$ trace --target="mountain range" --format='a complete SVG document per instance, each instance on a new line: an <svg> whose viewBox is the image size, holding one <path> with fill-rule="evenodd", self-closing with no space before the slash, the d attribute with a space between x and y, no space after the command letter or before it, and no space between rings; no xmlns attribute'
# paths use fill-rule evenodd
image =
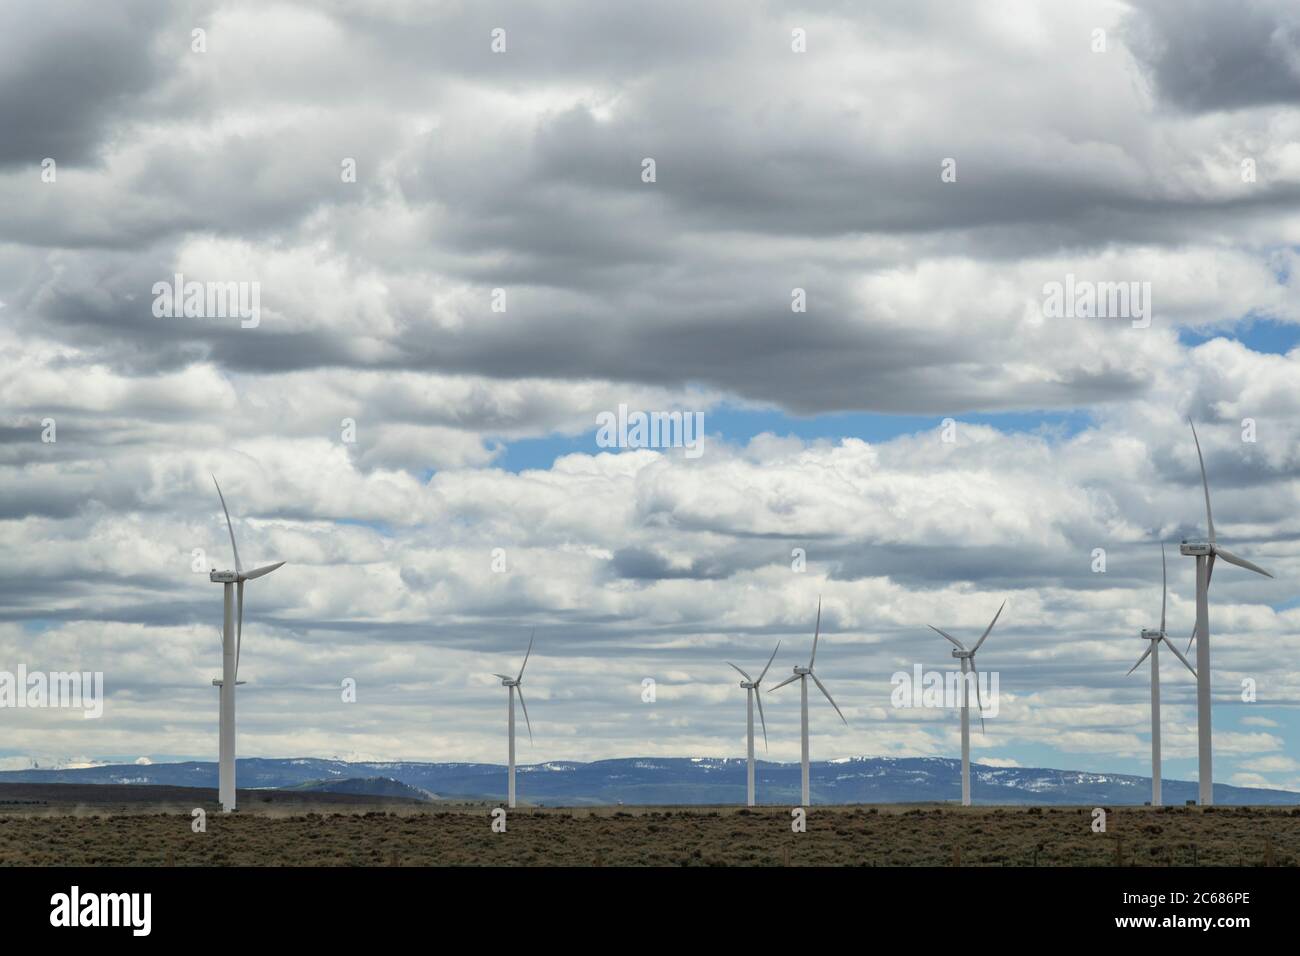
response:
<svg viewBox="0 0 1300 956"><path fill-rule="evenodd" d="M591 762L551 762L518 767L520 801L527 804L572 806L624 804L649 805L732 804L744 801L744 759L654 757L609 759ZM310 758L240 758L236 773L240 789L320 789L340 792L423 795L428 798L496 801L504 798L505 766L479 763L359 762ZM960 761L949 758L857 757L811 763L812 802L826 804L958 801L960 797ZM1000 767L972 764L972 801L985 804L1140 805L1151 798L1148 777L1038 768ZM108 765L62 769L26 769L0 772L0 782L164 785L214 788L217 784L216 762L177 763ZM799 800L799 765L757 762L756 787L759 803L794 806ZM1300 805L1300 792L1214 785L1216 804ZM1196 798L1196 782L1164 780L1164 803L1175 806Z"/></svg>

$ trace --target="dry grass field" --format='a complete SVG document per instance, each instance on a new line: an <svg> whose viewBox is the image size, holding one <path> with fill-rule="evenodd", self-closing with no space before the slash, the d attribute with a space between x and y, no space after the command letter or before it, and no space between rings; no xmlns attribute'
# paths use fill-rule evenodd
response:
<svg viewBox="0 0 1300 956"><path fill-rule="evenodd" d="M6 792L0 800L0 865L331 866L530 865L623 866L798 865L827 866L1080 866L1300 865L1300 808L1111 808L1104 835L1091 831L1091 808L880 806L815 807L807 815L807 833L791 833L789 808L521 808L509 814L506 833L492 833L489 805L435 805L337 795L290 795L261 791L241 792L241 811L226 817L211 803L212 792L143 787L129 800L102 801L60 787L58 795ZM190 811L197 805L207 810L206 833L192 833Z"/></svg>

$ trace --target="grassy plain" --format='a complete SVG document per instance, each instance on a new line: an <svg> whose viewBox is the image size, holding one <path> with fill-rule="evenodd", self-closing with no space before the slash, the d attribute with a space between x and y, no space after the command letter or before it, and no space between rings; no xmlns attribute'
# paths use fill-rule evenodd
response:
<svg viewBox="0 0 1300 956"><path fill-rule="evenodd" d="M210 789L7 785L0 789L0 865L317 866L564 865L575 866L783 866L1080 866L1300 865L1300 808L1256 807L1187 808L1110 807L1105 834L1092 831L1092 807L960 807L944 805L828 806L809 810L806 833L792 833L790 808L682 807L522 808L509 812L504 833L492 832L491 804L434 803L346 795L241 791L239 812L223 816ZM206 832L194 833L192 810L204 809Z"/></svg>

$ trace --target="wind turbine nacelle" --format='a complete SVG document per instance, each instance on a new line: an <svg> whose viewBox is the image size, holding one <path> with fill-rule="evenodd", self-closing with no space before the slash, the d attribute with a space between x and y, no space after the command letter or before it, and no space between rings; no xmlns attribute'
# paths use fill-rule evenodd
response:
<svg viewBox="0 0 1300 956"><path fill-rule="evenodd" d="M1185 540L1180 543L1180 553L1185 556L1207 556L1213 554L1214 550L1213 546L1209 541L1201 540Z"/></svg>
<svg viewBox="0 0 1300 956"><path fill-rule="evenodd" d="M951 656L956 659L969 658L973 658L973 652L954 648L951 651Z"/></svg>
<svg viewBox="0 0 1300 956"><path fill-rule="evenodd" d="M1162 636L1161 631L1145 628L1141 630L1141 637L1148 640L1159 640Z"/></svg>
<svg viewBox="0 0 1300 956"><path fill-rule="evenodd" d="M805 676L811 674L812 672L810 668L802 666L794 666L793 671L794 675Z"/></svg>
<svg viewBox="0 0 1300 956"><path fill-rule="evenodd" d="M236 571L216 571L215 569L210 572L210 581L217 583L236 583L238 579L238 575Z"/></svg>

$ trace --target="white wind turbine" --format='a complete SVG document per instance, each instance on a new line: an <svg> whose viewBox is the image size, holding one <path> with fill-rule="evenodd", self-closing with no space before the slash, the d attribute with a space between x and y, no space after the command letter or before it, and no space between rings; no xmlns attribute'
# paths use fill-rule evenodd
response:
<svg viewBox="0 0 1300 956"><path fill-rule="evenodd" d="M521 680L533 645L535 630L530 637L529 645L518 675L512 678L507 675L494 674L509 690L508 725L508 783L507 804L512 810L516 805L515 719L514 702L517 691L520 704L523 709L531 745L532 739L531 725L522 692Z"/></svg>
<svg viewBox="0 0 1300 956"><path fill-rule="evenodd" d="M813 647L808 667L795 666L791 677L772 688L774 691L798 679L801 687L801 805L807 807L810 803L808 699L807 680L810 676L847 726L847 721L832 697L813 671L819 634L821 603L819 599Z"/></svg>
<svg viewBox="0 0 1300 956"><path fill-rule="evenodd" d="M968 649L958 640L946 632L932 625L928 625L943 637L955 645L956 649L951 652L953 657L960 660L962 677L960 682L961 698L961 782L962 806L971 805L970 764L970 731L969 726L968 673L973 674L977 700L980 711L981 726L982 732L984 723L982 702L980 695L977 670L974 661L975 655L993 628L1005 606L1005 599L994 617L973 648Z"/></svg>
<svg viewBox="0 0 1300 956"><path fill-rule="evenodd" d="M781 646L779 641L767 664L756 681L743 670L732 662L726 662L745 678L740 683L741 687L747 689L747 806L751 807L755 806L755 765L754 728L753 721L755 700L757 699L760 719L762 724L765 746L767 750L767 737L764 717L761 704L760 685Z"/></svg>
<svg viewBox="0 0 1300 956"><path fill-rule="evenodd" d="M1212 805L1211 679L1208 610L1208 590L1216 557L1269 578L1273 577L1269 572L1217 545L1204 462L1194 425L1189 417L1199 461L1206 504L1208 539L1184 539L1180 545L1180 554L1196 557L1196 624L1192 636L1197 644L1196 664L1197 682L1199 790L1199 801L1202 806Z"/></svg>
<svg viewBox="0 0 1300 956"><path fill-rule="evenodd" d="M236 804L235 738L235 695L237 679L242 633L244 582L270 573L283 565L283 561L244 573L239 557L229 513L218 483L213 475L225 516L231 541L235 564L235 571L210 571L210 581L224 585L223 654L223 678L213 683L220 689L219 740L219 799L225 812L234 811Z"/></svg>
<svg viewBox="0 0 1300 956"><path fill-rule="evenodd" d="M1149 655L1151 659L1151 705L1152 783L1152 807L1162 806L1161 769L1159 667L1159 645L1163 641L1174 655L1196 676L1196 671L1166 636L1167 570L1164 546L1162 542L1162 607L1159 631L1144 628L1140 635L1149 642L1146 650L1129 671L1130 676Z"/></svg>

